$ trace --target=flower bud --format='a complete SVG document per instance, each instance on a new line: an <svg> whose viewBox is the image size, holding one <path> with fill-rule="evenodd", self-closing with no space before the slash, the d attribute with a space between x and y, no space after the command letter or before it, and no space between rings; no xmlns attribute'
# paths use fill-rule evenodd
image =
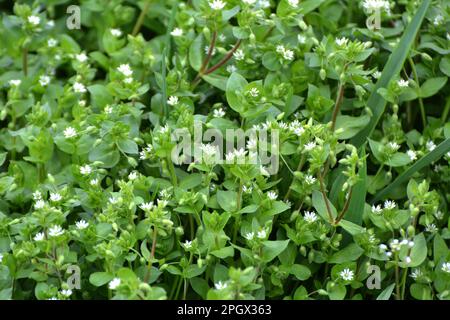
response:
<svg viewBox="0 0 450 320"><path fill-rule="evenodd" d="M327 76L326 71L326 70L322 68L319 73L319 75L322 81L325 80L326 76Z"/></svg>

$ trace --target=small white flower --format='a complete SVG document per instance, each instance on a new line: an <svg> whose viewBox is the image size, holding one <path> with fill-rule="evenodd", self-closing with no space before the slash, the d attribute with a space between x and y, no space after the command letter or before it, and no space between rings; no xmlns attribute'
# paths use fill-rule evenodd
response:
<svg viewBox="0 0 450 320"><path fill-rule="evenodd" d="M389 258L390 257L392 256L392 252L386 252L386 254Z"/></svg>
<svg viewBox="0 0 450 320"><path fill-rule="evenodd" d="M286 60L292 61L295 57L295 55L293 51L289 49L285 50L283 54L283 58Z"/></svg>
<svg viewBox="0 0 450 320"><path fill-rule="evenodd" d="M245 55L243 51L244 50L239 49L237 50L233 53L233 55L234 59L238 61L241 61L245 59Z"/></svg>
<svg viewBox="0 0 450 320"><path fill-rule="evenodd" d="M43 200L39 200L35 203L34 207L36 210L41 209L45 206L45 202Z"/></svg>
<svg viewBox="0 0 450 320"><path fill-rule="evenodd" d="M58 43L58 41L56 39L52 38L51 38L47 40L47 43L48 47L55 47Z"/></svg>
<svg viewBox="0 0 450 320"><path fill-rule="evenodd" d="M267 233L265 229L261 229L263 230L257 232L257 237L260 239L265 239L267 235Z"/></svg>
<svg viewBox="0 0 450 320"><path fill-rule="evenodd" d="M306 175L305 178L305 182L309 185L311 185L315 183L316 182L316 178L310 175Z"/></svg>
<svg viewBox="0 0 450 320"><path fill-rule="evenodd" d="M2 262L3 258L3 254L0 254L0 264Z"/></svg>
<svg viewBox="0 0 450 320"><path fill-rule="evenodd" d="M366 0L363 2L363 6L368 12L372 12L379 11L382 9L386 11L388 14L390 11L390 6L388 1L384 0Z"/></svg>
<svg viewBox="0 0 450 320"><path fill-rule="evenodd" d="M85 165L80 167L80 173L83 175L89 175L92 171L92 170L91 166L87 165Z"/></svg>
<svg viewBox="0 0 450 320"><path fill-rule="evenodd" d="M76 228L80 230L86 229L89 225L89 223L84 220L81 220L76 222Z"/></svg>
<svg viewBox="0 0 450 320"><path fill-rule="evenodd" d="M164 134L168 133L170 129L167 123L165 126L159 128L159 132L160 134Z"/></svg>
<svg viewBox="0 0 450 320"><path fill-rule="evenodd" d="M178 97L174 96L170 96L168 100L167 99L167 104L171 105L169 106L174 106L178 104L179 102L179 101Z"/></svg>
<svg viewBox="0 0 450 320"><path fill-rule="evenodd" d="M39 232L41 233L37 233L34 237L33 240L36 241L43 241L45 237L45 234L43 232Z"/></svg>
<svg viewBox="0 0 450 320"><path fill-rule="evenodd" d="M405 262L406 264L410 264L412 260L411 259L408 255L406 258L405 256Z"/></svg>
<svg viewBox="0 0 450 320"><path fill-rule="evenodd" d="M48 234L50 238L51 237L57 237L62 235L63 233L64 235L64 231L59 225L55 225L51 227L50 226Z"/></svg>
<svg viewBox="0 0 450 320"><path fill-rule="evenodd" d="M377 215L381 213L382 211L381 205L376 205L378 206L372 205L372 212L373 214L377 214Z"/></svg>
<svg viewBox="0 0 450 320"><path fill-rule="evenodd" d="M226 69L228 73L231 73L229 74L236 72L237 70L236 66L232 64L228 65Z"/></svg>
<svg viewBox="0 0 450 320"><path fill-rule="evenodd" d="M133 82L133 78L132 77L128 77L123 80L123 81L125 84L129 84Z"/></svg>
<svg viewBox="0 0 450 320"><path fill-rule="evenodd" d="M304 146L304 150L306 151L310 151L314 149L316 147L316 143L314 142L310 142L305 145Z"/></svg>
<svg viewBox="0 0 450 320"><path fill-rule="evenodd" d="M40 17L33 15L29 16L28 15L27 21L31 24L35 26L37 26L40 22Z"/></svg>
<svg viewBox="0 0 450 320"><path fill-rule="evenodd" d="M114 29L110 29L110 33L115 37L121 37L122 35L122 31L119 29L112 28Z"/></svg>
<svg viewBox="0 0 450 320"><path fill-rule="evenodd" d="M161 199L157 199L157 202L160 207L164 208L170 203L167 200Z"/></svg>
<svg viewBox="0 0 450 320"><path fill-rule="evenodd" d="M252 186L248 186L248 187L244 185L242 188L243 192L247 194L253 193L252 192L253 188Z"/></svg>
<svg viewBox="0 0 450 320"><path fill-rule="evenodd" d="M63 133L65 138L69 139L70 138L76 137L77 135L77 131L72 127L67 127L64 131Z"/></svg>
<svg viewBox="0 0 450 320"><path fill-rule="evenodd" d="M375 71L372 75L373 78L378 79L381 77L381 72L379 71Z"/></svg>
<svg viewBox="0 0 450 320"><path fill-rule="evenodd" d="M10 86L16 86L16 87L20 85L21 84L21 80L10 80L9 82Z"/></svg>
<svg viewBox="0 0 450 320"><path fill-rule="evenodd" d="M399 87L403 87L401 88L407 87L409 86L409 82L408 80L400 79L397 83Z"/></svg>
<svg viewBox="0 0 450 320"><path fill-rule="evenodd" d="M431 140L430 140L426 143L426 147L430 152L434 150L436 147L435 143Z"/></svg>
<svg viewBox="0 0 450 320"><path fill-rule="evenodd" d="M242 0L245 4L252 5L256 3L256 0Z"/></svg>
<svg viewBox="0 0 450 320"><path fill-rule="evenodd" d="M222 290L226 288L227 286L227 284L221 281L217 281L219 282L215 283L215 289L218 290Z"/></svg>
<svg viewBox="0 0 450 320"><path fill-rule="evenodd" d="M142 203L140 206L141 209L145 211L151 211L154 205L152 202L148 202L146 203Z"/></svg>
<svg viewBox="0 0 450 320"><path fill-rule="evenodd" d="M122 64L116 69L126 77L131 77L133 73L133 72L129 64Z"/></svg>
<svg viewBox="0 0 450 320"><path fill-rule="evenodd" d="M380 244L379 246L380 250L385 251L387 250L387 246L384 244Z"/></svg>
<svg viewBox="0 0 450 320"><path fill-rule="evenodd" d="M72 294L72 290L68 289L67 290L65 289L61 291L61 294L66 297L70 297Z"/></svg>
<svg viewBox="0 0 450 320"><path fill-rule="evenodd" d="M273 201L275 201L276 200L278 196L276 192L273 191L269 191L267 194L268 198Z"/></svg>
<svg viewBox="0 0 450 320"><path fill-rule="evenodd" d="M214 10L221 10L225 7L226 3L224 1L220 0L213 0L209 2L209 4L210 8Z"/></svg>
<svg viewBox="0 0 450 320"><path fill-rule="evenodd" d="M436 218L436 219L441 220L444 216L443 212L439 210L435 212L434 215Z"/></svg>
<svg viewBox="0 0 450 320"><path fill-rule="evenodd" d="M414 241L408 241L408 244L407 244L409 248L413 248L415 244Z"/></svg>
<svg viewBox="0 0 450 320"><path fill-rule="evenodd" d="M440 14L439 14L434 18L433 22L434 26L435 24L436 26L441 24L444 20L443 16Z"/></svg>
<svg viewBox="0 0 450 320"><path fill-rule="evenodd" d="M55 202L61 201L62 197L59 193L50 193L50 201Z"/></svg>
<svg viewBox="0 0 450 320"><path fill-rule="evenodd" d="M113 196L108 199L108 200L110 204L114 204L113 205L118 203L119 201L119 199Z"/></svg>
<svg viewBox="0 0 450 320"><path fill-rule="evenodd" d="M391 210L395 208L396 206L396 205L395 201L387 200L384 203L384 208L388 210Z"/></svg>
<svg viewBox="0 0 450 320"><path fill-rule="evenodd" d="M73 90L78 93L85 93L87 91L85 86L82 83L76 82L73 85Z"/></svg>
<svg viewBox="0 0 450 320"><path fill-rule="evenodd" d="M299 3L299 0L288 0L289 5L295 8L297 8Z"/></svg>
<svg viewBox="0 0 450 320"><path fill-rule="evenodd" d="M170 34L175 37L179 37L183 35L183 30L180 28L175 28Z"/></svg>
<svg viewBox="0 0 450 320"><path fill-rule="evenodd" d="M411 276L410 274L411 278L415 279L416 281L416 279L421 277L423 274L421 270L419 269L414 269L411 274Z"/></svg>
<svg viewBox="0 0 450 320"><path fill-rule="evenodd" d="M217 118L223 118L221 117L225 116L225 111L221 108L213 110L213 116Z"/></svg>
<svg viewBox="0 0 450 320"><path fill-rule="evenodd" d="M335 40L336 44L341 47L346 46L348 42L348 39L344 37L340 38L339 38Z"/></svg>
<svg viewBox="0 0 450 320"><path fill-rule="evenodd" d="M132 181L136 179L137 179L138 175L136 171L131 172L128 176L128 179Z"/></svg>
<svg viewBox="0 0 450 320"><path fill-rule="evenodd" d="M112 279L109 283L108 287L110 288L108 289L114 290L118 288L121 283L121 280L119 278L116 278Z"/></svg>
<svg viewBox="0 0 450 320"><path fill-rule="evenodd" d="M252 88L247 92L253 97L258 97L259 95L259 90L256 88Z"/></svg>
<svg viewBox="0 0 450 320"><path fill-rule="evenodd" d="M351 270L347 268L346 268L340 272L339 275L343 280L348 281L352 281L354 277L354 272Z"/></svg>
<svg viewBox="0 0 450 320"><path fill-rule="evenodd" d="M297 37L299 43L301 44L305 44L306 42L306 37L304 35L300 35L300 33Z"/></svg>
<svg viewBox="0 0 450 320"><path fill-rule="evenodd" d="M87 55L83 52L79 54L76 54L75 59L76 57L76 60L82 63L87 61L88 58Z"/></svg>
<svg viewBox="0 0 450 320"><path fill-rule="evenodd" d="M41 75L39 79L39 81L40 85L44 87L48 85L50 82L50 77L46 75Z"/></svg>
<svg viewBox="0 0 450 320"><path fill-rule="evenodd" d="M34 200L40 200L42 199L42 195L40 191L36 190L38 191L35 191L32 195Z"/></svg>
<svg viewBox="0 0 450 320"><path fill-rule="evenodd" d="M442 264L441 270L447 273L450 273L450 262L446 262Z"/></svg>
<svg viewBox="0 0 450 320"><path fill-rule="evenodd" d="M47 20L46 26L49 30L50 29L54 27L55 25L55 24L54 20L49 20L48 22Z"/></svg>
<svg viewBox="0 0 450 320"><path fill-rule="evenodd" d="M438 231L438 229L436 225L432 223L433 224L427 224L426 227L425 231L432 233L434 233Z"/></svg>
<svg viewBox="0 0 450 320"><path fill-rule="evenodd" d="M392 151L397 151L400 147L400 145L395 142L389 142L387 145L388 148Z"/></svg>
<svg viewBox="0 0 450 320"><path fill-rule="evenodd" d="M246 233L244 236L244 238L245 238L250 241L253 240L255 235L254 232L248 232L250 233Z"/></svg>
<svg viewBox="0 0 450 320"><path fill-rule="evenodd" d="M413 161L417 159L417 155L415 151L411 150L409 150L406 152L411 161Z"/></svg>
<svg viewBox="0 0 450 320"><path fill-rule="evenodd" d="M192 241L187 240L181 245L183 245L185 249L190 249L192 246Z"/></svg>
<svg viewBox="0 0 450 320"><path fill-rule="evenodd" d="M246 145L247 147L247 149L252 150L256 150L257 148L257 140L254 138L250 139L249 139Z"/></svg>
<svg viewBox="0 0 450 320"><path fill-rule="evenodd" d="M311 223L315 222L318 218L316 214L316 213L308 211L305 211L304 215L304 219L307 223Z"/></svg>

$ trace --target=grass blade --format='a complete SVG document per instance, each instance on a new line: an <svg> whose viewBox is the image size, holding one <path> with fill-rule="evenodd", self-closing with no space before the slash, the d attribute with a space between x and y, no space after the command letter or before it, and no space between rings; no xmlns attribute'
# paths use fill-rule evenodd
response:
<svg viewBox="0 0 450 320"><path fill-rule="evenodd" d="M373 115L368 125L357 135L351 140L351 143L358 148L367 141L367 138L370 137L385 110L386 100L377 92L379 88L386 87L393 77L397 76L403 67L404 63L408 56L412 45L416 37L431 1L432 0L424 0L410 23L406 29L398 45L389 58L384 68L380 78L377 82L368 100L367 104L372 111Z"/></svg>
<svg viewBox="0 0 450 320"><path fill-rule="evenodd" d="M389 300L395 287L395 283L392 284L387 287L387 288L382 291L376 299L377 300Z"/></svg>
<svg viewBox="0 0 450 320"><path fill-rule="evenodd" d="M401 184L405 182L416 172L427 166L431 163L437 160L441 157L446 153L450 151L450 137L437 146L435 149L427 154L410 167L393 181L390 185L385 188L377 193L372 200L371 203L375 203L384 197Z"/></svg>

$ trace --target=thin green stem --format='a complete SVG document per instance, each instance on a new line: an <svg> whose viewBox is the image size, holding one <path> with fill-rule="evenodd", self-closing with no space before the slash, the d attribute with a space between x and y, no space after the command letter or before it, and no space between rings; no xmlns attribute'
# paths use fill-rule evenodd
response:
<svg viewBox="0 0 450 320"><path fill-rule="evenodd" d="M442 125L444 125L448 117L450 109L450 97L448 97L446 103L442 116L441 121Z"/></svg>
<svg viewBox="0 0 450 320"><path fill-rule="evenodd" d="M132 36L136 36L140 30L140 29L142 26L146 15L149 9L151 0L147 0L144 5L144 7L141 12L135 25L132 32Z"/></svg>
<svg viewBox="0 0 450 320"><path fill-rule="evenodd" d="M27 76L28 74L28 48L24 46L22 50L22 67L24 75Z"/></svg>
<svg viewBox="0 0 450 320"><path fill-rule="evenodd" d="M401 287L402 285L401 296L401 300L404 300L405 298L406 282L408 272L408 268L406 267L404 270L402 280Z"/></svg>

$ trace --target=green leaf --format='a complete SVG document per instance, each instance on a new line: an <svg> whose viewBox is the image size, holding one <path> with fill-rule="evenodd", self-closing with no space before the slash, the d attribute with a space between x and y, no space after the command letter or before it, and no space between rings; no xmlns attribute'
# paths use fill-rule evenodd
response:
<svg viewBox="0 0 450 320"><path fill-rule="evenodd" d="M434 235L433 247L434 261L436 265L438 264L441 259L447 257L449 250L446 243L439 234Z"/></svg>
<svg viewBox="0 0 450 320"><path fill-rule="evenodd" d="M285 250L289 242L289 240L277 240L275 241L264 241L263 244L262 253L261 257L263 261L267 263L271 261Z"/></svg>
<svg viewBox="0 0 450 320"><path fill-rule="evenodd" d="M423 20L432 0L424 0L406 29L399 42L396 48L390 56L384 68L380 78L373 89L367 103L373 114L373 115L368 125L357 135L351 140L351 143L358 148L369 138L377 125L385 109L386 101L378 92L378 88L387 88L391 79L396 77L403 67L405 61L409 55L411 47L413 44L416 38Z"/></svg>
<svg viewBox="0 0 450 320"><path fill-rule="evenodd" d="M329 215L327 209L326 203L322 193L316 190L314 192L313 190L312 201L313 205L319 214L325 221L330 222ZM332 216L335 220L337 213L336 209L331 202L327 199L326 200L328 201L331 211Z"/></svg>
<svg viewBox="0 0 450 320"><path fill-rule="evenodd" d="M114 275L110 273L106 272L94 272L96 273L92 273L89 277L89 282L93 285L97 287L98 287L102 286L111 281L114 277Z"/></svg>
<svg viewBox="0 0 450 320"><path fill-rule="evenodd" d="M295 264L291 266L291 274L295 276L298 279L302 281L306 280L311 277L311 272L309 268L303 265Z"/></svg>
<svg viewBox="0 0 450 320"><path fill-rule="evenodd" d="M370 119L370 115L363 115L359 117L353 117L345 115L339 115L336 120L336 130L340 129L342 132L338 134L338 139L348 139L354 136L360 131L369 123Z"/></svg>
<svg viewBox="0 0 450 320"><path fill-rule="evenodd" d="M232 246L228 246L217 250L212 251L211 254L219 258L223 259L234 256L234 250Z"/></svg>
<svg viewBox="0 0 450 320"><path fill-rule="evenodd" d="M394 283L390 285L381 292L376 299L377 300L389 300L395 287L395 283Z"/></svg>
<svg viewBox="0 0 450 320"><path fill-rule="evenodd" d="M389 194L403 183L408 181L412 175L433 162L437 160L446 153L450 150L450 138L448 138L441 143L433 150L417 161L410 167L400 175L391 183L385 188L377 193L371 202L373 204L381 200L381 199Z"/></svg>
<svg viewBox="0 0 450 320"><path fill-rule="evenodd" d="M237 192L233 191L227 191L219 190L217 193L217 201L219 205L224 211L229 212L231 213L236 211L237 209Z"/></svg>
<svg viewBox="0 0 450 320"><path fill-rule="evenodd" d="M359 234L365 232L363 227L359 226L359 225L349 221L343 220L342 219L339 223L339 225L351 235L353 236L357 234Z"/></svg>
<svg viewBox="0 0 450 320"><path fill-rule="evenodd" d="M432 299L430 287L426 285L422 284L415 283L410 286L410 292L412 296L413 297L418 300L430 300Z"/></svg>
<svg viewBox="0 0 450 320"><path fill-rule="evenodd" d="M227 82L226 91L226 95L227 101L231 108L237 112L242 113L244 109L243 101L245 101L243 94L244 89L248 84L247 80L238 73L233 73L229 78Z"/></svg>
<svg viewBox="0 0 450 320"><path fill-rule="evenodd" d="M189 49L189 61L191 66L195 71L199 71L203 62L204 56L203 54L204 50L204 44L203 35L201 34L200 33L192 43Z"/></svg>
<svg viewBox="0 0 450 320"><path fill-rule="evenodd" d="M341 263L354 261L356 260L363 254L364 250L356 244L355 243L351 243L346 247L338 251L331 256L328 260L329 263L339 264Z"/></svg>
<svg viewBox="0 0 450 320"><path fill-rule="evenodd" d="M400 262L399 265L404 268L407 267L416 267L422 264L425 260L427 256L427 245L426 240L423 233L420 233L414 237L414 246L411 250L411 252L409 255L412 261L408 264L403 263L405 262Z"/></svg>

